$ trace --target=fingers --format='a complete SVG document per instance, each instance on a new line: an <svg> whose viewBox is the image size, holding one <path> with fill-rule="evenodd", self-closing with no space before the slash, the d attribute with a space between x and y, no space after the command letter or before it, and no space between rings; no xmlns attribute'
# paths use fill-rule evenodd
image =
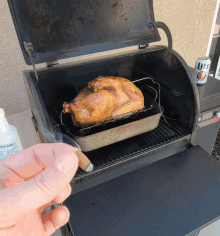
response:
<svg viewBox="0 0 220 236"><path fill-rule="evenodd" d="M50 202L57 197L57 193L60 193L64 187L68 185L74 176L78 167L78 158L74 152L72 152L72 147L68 145L64 145L65 151L63 154L63 150L55 149L55 153L52 155L56 157L55 161L42 171L42 172L32 179L24 182L16 186L9 188L1 189L0 200L0 211L5 218L15 218L24 213L29 212L32 210L36 210L40 207ZM5 199L7 199L7 206L5 203Z"/></svg>
<svg viewBox="0 0 220 236"><path fill-rule="evenodd" d="M52 206L53 203L54 205L55 201L52 201L42 206L38 209L38 211L40 215L48 208Z"/></svg>
<svg viewBox="0 0 220 236"><path fill-rule="evenodd" d="M28 149L24 150L9 157L3 160L0 164L0 189L7 188L20 184L25 181L31 179L39 174L43 170L56 160L57 156L61 155L63 153L68 152L72 152L77 154L80 168L87 172L91 172L93 170L93 166L88 158L81 152L76 148L66 144L60 143L56 144L44 144L36 145Z"/></svg>
<svg viewBox="0 0 220 236"><path fill-rule="evenodd" d="M39 210L38 210L41 215L48 207L50 207L52 204L57 203L61 203L63 202L70 196L72 189L70 184L68 184L60 193L55 199L50 202L39 208Z"/></svg>
<svg viewBox="0 0 220 236"><path fill-rule="evenodd" d="M0 179L1 185L5 187L5 188L13 186L21 183L25 180L31 179L38 174L52 163L54 163L55 159L63 153L68 152L66 153L71 153L71 152L75 153L78 149L66 144L60 143L55 144L42 144L36 145L30 148L17 153L3 160L0 164Z"/></svg>
<svg viewBox="0 0 220 236"><path fill-rule="evenodd" d="M46 235L50 235L54 233L56 230L64 225L68 222L70 215L70 213L67 207L65 206L59 206L50 212L46 213L42 218L42 222L45 230Z"/></svg>
<svg viewBox="0 0 220 236"><path fill-rule="evenodd" d="M24 179L17 174L16 172L11 169L7 167L2 163L2 165L0 167L0 184L1 182L0 189L2 189L7 187L11 187L19 184L25 181L24 180Z"/></svg>
<svg viewBox="0 0 220 236"><path fill-rule="evenodd" d="M61 203L65 201L70 195L72 191L71 185L69 183L64 189L54 200L54 202L59 203Z"/></svg>

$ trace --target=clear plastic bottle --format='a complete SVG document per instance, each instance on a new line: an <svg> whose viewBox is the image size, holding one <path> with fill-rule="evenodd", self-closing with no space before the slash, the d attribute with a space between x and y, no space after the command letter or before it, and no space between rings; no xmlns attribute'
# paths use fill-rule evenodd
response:
<svg viewBox="0 0 220 236"><path fill-rule="evenodd" d="M5 113L3 109L1 107L0 110L0 161L8 157L9 156L14 154L22 150L22 147L20 139L18 135L17 129L14 126L10 125L9 124L5 116Z"/></svg>

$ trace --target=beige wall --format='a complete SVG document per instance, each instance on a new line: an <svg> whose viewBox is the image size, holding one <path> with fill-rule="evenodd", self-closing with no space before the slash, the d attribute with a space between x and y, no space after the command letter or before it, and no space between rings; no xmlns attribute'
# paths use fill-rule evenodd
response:
<svg viewBox="0 0 220 236"><path fill-rule="evenodd" d="M214 13L217 0L164 0L166 1L158 0L154 0L155 17L157 21L162 21L167 24L171 31L173 38L173 44L174 48L186 61L190 66L194 66L198 56L207 54L206 53ZM0 105L6 112L6 114L12 114L18 112L27 110L29 106L22 76L22 71L30 67L25 65L24 61L18 42L7 3L7 0L0 0ZM167 44L166 37L162 30L159 31L161 35L162 41L155 44Z"/></svg>
<svg viewBox="0 0 220 236"><path fill-rule="evenodd" d="M205 55L207 50L209 38L216 6L217 0L164 0L166 1L154 0L154 7L155 17L156 21L161 21L167 24L172 34L173 40L173 48L184 58L188 65L194 67L197 57ZM159 30L162 40L159 44L167 45L166 37L162 30Z"/></svg>

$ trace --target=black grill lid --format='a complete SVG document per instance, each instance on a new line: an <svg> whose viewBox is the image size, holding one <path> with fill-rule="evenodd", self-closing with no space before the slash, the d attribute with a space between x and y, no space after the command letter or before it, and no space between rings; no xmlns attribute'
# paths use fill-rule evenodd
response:
<svg viewBox="0 0 220 236"><path fill-rule="evenodd" d="M31 65L29 57L25 50L23 42L31 43L33 47L32 54L35 63L52 62L61 59L115 49L129 46L146 44L152 42L160 41L160 37L158 33L157 29L150 29L149 25L155 23L153 8L153 0L8 0L9 5L15 27L26 64Z"/></svg>

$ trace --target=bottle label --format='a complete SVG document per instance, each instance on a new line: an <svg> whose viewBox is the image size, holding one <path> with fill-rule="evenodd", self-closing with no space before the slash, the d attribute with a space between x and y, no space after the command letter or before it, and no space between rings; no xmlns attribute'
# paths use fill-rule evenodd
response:
<svg viewBox="0 0 220 236"><path fill-rule="evenodd" d="M0 160L2 160L9 156L14 154L20 151L19 150L19 149L17 145L16 146L16 142L13 142L13 143L6 145L0 145Z"/></svg>

